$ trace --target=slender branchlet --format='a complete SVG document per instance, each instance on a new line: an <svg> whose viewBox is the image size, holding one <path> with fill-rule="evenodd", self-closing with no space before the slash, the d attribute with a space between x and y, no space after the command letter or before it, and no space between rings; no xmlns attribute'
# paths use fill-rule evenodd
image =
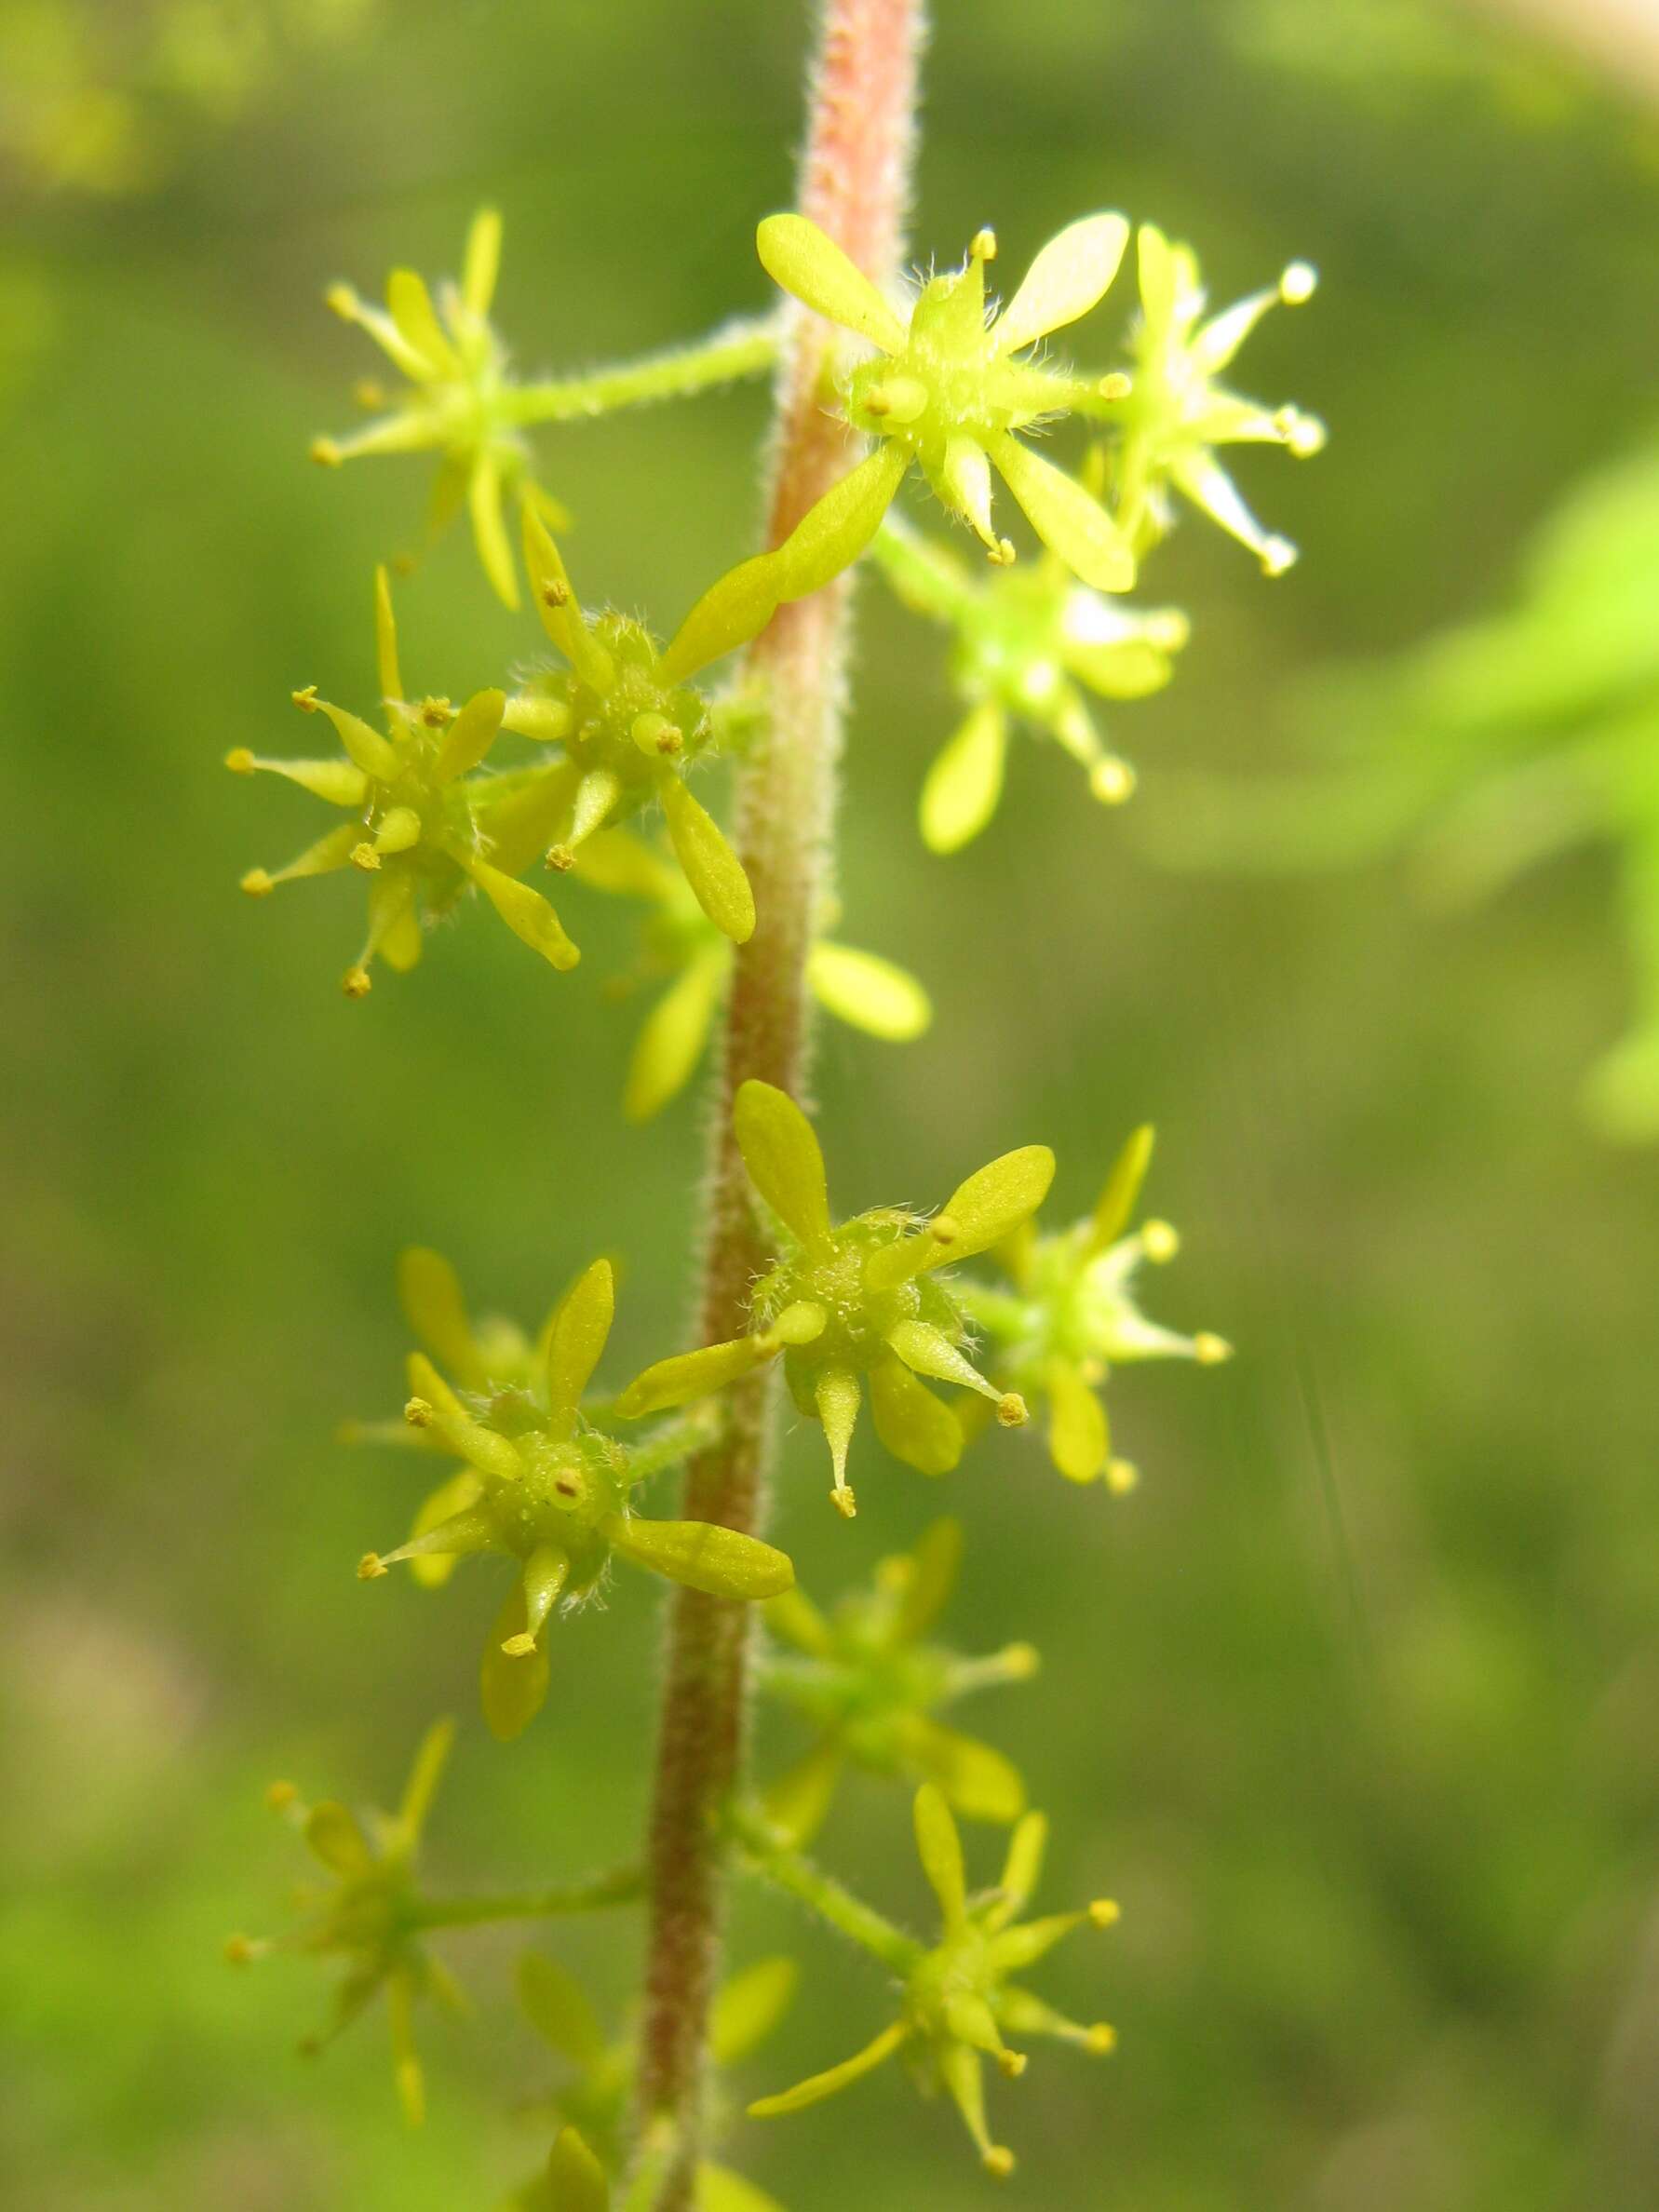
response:
<svg viewBox="0 0 1659 2212"><path fill-rule="evenodd" d="M699 1331L709 1343L744 1330L750 1288L771 1257L758 1229L731 1115L738 1086L753 1078L802 1096L811 1047L806 962L830 877L850 587L846 577L778 612L751 652L768 703L767 723L741 774L737 846L756 898L757 929L735 955L713 1119ZM648 2137L672 2125L673 2151L654 2196L654 2212L687 2212L695 2184L709 2006L719 1967L723 1878L717 1816L738 1779L743 1753L749 1626L743 1608L685 1590L672 1608L648 1853L651 1922L639 2097ZM798 205L878 284L897 268L910 186L917 65L924 23L922 0L827 0L812 79L809 131ZM820 397L831 334L821 319L792 311L782 349L771 481L769 544L778 546L855 459L844 426L827 414ZM762 1520L771 1445L773 1385L762 1369L734 1392L727 1437L690 1465L684 1512L751 1534Z"/></svg>

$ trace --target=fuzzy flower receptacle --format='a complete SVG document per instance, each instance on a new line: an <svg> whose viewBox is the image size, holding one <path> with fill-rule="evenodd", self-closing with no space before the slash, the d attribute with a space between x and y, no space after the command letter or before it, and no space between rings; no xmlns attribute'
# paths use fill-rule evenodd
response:
<svg viewBox="0 0 1659 2212"><path fill-rule="evenodd" d="M991 822L1002 798L1009 743L1018 725L1052 739L1084 769L1091 794L1103 804L1118 804L1132 795L1136 778L1128 762L1106 748L1087 703L1087 695L1116 701L1144 697L1168 683L1173 655L1187 642L1189 621L1177 608L1134 610L1078 583L1054 555L1035 564L975 573L948 548L890 518L873 541L872 555L901 602L952 631L951 681L968 711L928 771L921 797L920 825L924 843L941 855L961 849Z"/></svg>
<svg viewBox="0 0 1659 2212"><path fill-rule="evenodd" d="M1023 1922L1020 1918L1039 1882L1047 1826L1042 1814L1027 1814L1014 1829L999 1884L973 1896L967 1891L961 1837L943 1793L929 1783L914 1798L914 1828L922 1866L940 1909L938 1942L925 1947L861 1906L838 1919L843 1932L864 1944L895 1974L900 1987L899 2016L854 2057L749 2107L751 2117L770 2117L793 2112L839 2092L902 2052L924 2093L943 2088L956 2106L987 2172L1003 2178L1014 2171L1014 2155L989 2134L982 2067L989 2057L1005 2078L1016 2079L1026 2070L1026 2055L1005 2039L1052 2036L1102 2056L1116 2047L1112 2028L1072 2022L1013 1979L1080 1926L1111 1927L1120 1916L1113 1901L1099 1898L1082 1909ZM809 1883L788 1882L804 1896Z"/></svg>
<svg viewBox="0 0 1659 2212"><path fill-rule="evenodd" d="M224 763L236 775L275 774L340 810L346 818L282 869L251 869L240 881L245 894L263 897L284 883L355 869L368 879L369 925L362 950L343 978L343 989L353 999L368 994L375 957L404 973L421 959L424 924L451 911L470 886L481 892L514 934L560 971L573 967L580 956L547 900L516 878L562 800L553 772L545 767L487 778L474 777L501 734L506 702L502 690L480 690L457 711L445 697L407 698L404 693L388 579L384 567L376 575L377 658L385 734L359 717L319 698L313 685L293 694L295 705L330 723L342 748L337 757L303 760L263 758L238 747Z"/></svg>
<svg viewBox="0 0 1659 2212"><path fill-rule="evenodd" d="M1085 582L1108 592L1128 589L1135 579L1134 553L1113 519L1084 486L1035 452L1019 435L1066 411L1075 401L1077 383L1030 357L1039 342L1086 315L1112 286L1128 236L1128 223L1115 212L1092 215L1070 225L1042 249L1012 298L999 312L986 301L985 268L997 250L992 232L978 232L962 268L925 278L904 318L831 239L804 217L788 213L768 217L758 229L762 264L784 290L875 350L845 376L841 396L848 425L876 441L872 451L837 494L858 511L867 543L913 463L946 509L970 528L996 563L1012 561L1014 547L994 527L991 471L1001 479L1040 539Z"/></svg>
<svg viewBox="0 0 1659 2212"><path fill-rule="evenodd" d="M920 1378L951 1382L984 1396L1006 1427L1026 1420L1024 1401L990 1382L965 1356L964 1316L937 1269L991 1248L1015 1232L1042 1205L1056 1166L1049 1149L1032 1145L1004 1155L967 1179L931 1220L899 1207L876 1208L838 1223L830 1218L823 1157L810 1122L786 1092L754 1079L740 1086L735 1106L735 1134L750 1182L776 1226L779 1258L755 1288L749 1334L660 1362L635 1379L616 1403L624 1418L637 1418L716 1393L780 1354L794 1405L825 1430L834 1470L833 1502L845 1517L856 1509L845 1472L848 1450L867 1384L878 1435L892 1454L924 1474L947 1474L961 1456L963 1436L954 1414Z"/></svg>
<svg viewBox="0 0 1659 2212"><path fill-rule="evenodd" d="M666 1426L629 1449L583 1416L582 1400L608 1338L614 1313L610 1262L600 1259L579 1278L553 1315L530 1382L485 1377L458 1393L424 1353L411 1355L405 1422L434 1437L462 1466L451 1512L435 1521L424 1511L422 1531L385 1554L365 1554L358 1575L376 1580L398 1561L499 1553L512 1560L515 1579L486 1639L480 1678L482 1711L493 1733L506 1740L520 1733L546 1698L550 1669L543 1634L556 1608L576 1606L599 1587L616 1556L682 1585L722 1598L751 1600L776 1596L794 1581L788 1556L757 1539L711 1523L643 1518L631 1508L635 1486L709 1441L709 1425L694 1418Z"/></svg>
<svg viewBox="0 0 1659 2212"><path fill-rule="evenodd" d="M883 1558L870 1587L847 1593L828 1612L819 1609L798 1585L767 1603L763 1616L772 1644L759 1663L762 1693L793 1710L815 1730L816 1741L765 1792L767 1818L797 1844L808 1843L828 1813L840 1779L849 1762L872 1773L936 1783L958 1815L998 1823L1014 1822L1026 1809L1026 1788L1017 1767L999 1750L938 1721L937 1711L985 1687L1032 1679L1039 1662L1032 1645L1019 1643L975 1660L931 1641L931 1632L957 1581L963 1551L962 1525L948 1517L931 1523L910 1553Z"/></svg>
<svg viewBox="0 0 1659 2212"><path fill-rule="evenodd" d="M443 1720L427 1731L420 1745L396 1815L372 1811L361 1819L343 1803L329 1801L307 1806L290 1784L273 1784L267 1799L298 1830L329 1881L325 1887L300 1892L301 1919L292 1932L269 1940L233 1936L225 1949L233 1962L249 1963L280 1949L344 1960L345 1969L327 2028L301 2046L307 2054L318 2051L384 1991L388 2015L396 2085L409 2124L419 2124L425 2114L424 2076L413 2041L412 2019L417 1999L429 1994L456 2010L465 2003L446 1970L421 1941L423 1923L416 1860L422 1831L452 1744L453 1723Z"/></svg>
<svg viewBox="0 0 1659 2212"><path fill-rule="evenodd" d="M1146 1318L1136 1301L1135 1277L1142 1263L1167 1263L1179 1250L1179 1236L1167 1222L1153 1219L1127 1232L1153 1147L1153 1129L1145 1125L1132 1135L1113 1167L1092 1214L1066 1230L1044 1234L1029 1224L998 1250L1013 1289L989 1288L977 1282L958 1287L960 1302L995 1347L991 1371L1047 1412L1047 1446L1057 1470L1078 1484L1104 1477L1115 1490L1131 1488L1137 1477L1131 1463L1113 1459L1103 1386L1113 1367L1161 1357L1189 1358L1208 1367L1230 1358L1232 1346L1212 1332L1181 1335Z"/></svg>
<svg viewBox="0 0 1659 2212"><path fill-rule="evenodd" d="M661 804L675 857L702 912L731 941L745 942L755 927L754 901L746 873L721 830L686 786L686 772L710 750L720 735L718 716L688 680L743 639L741 624L733 633L712 625L688 643L683 633L664 651L638 620L610 612L589 621L577 600L556 544L536 514L525 507L524 550L536 606L547 636L566 666L533 681L505 706L507 727L561 745L572 783L568 810L547 856L550 866L568 871L588 837L655 801Z"/></svg>
<svg viewBox="0 0 1659 2212"><path fill-rule="evenodd" d="M1256 555L1268 575L1283 573L1298 558L1294 545L1259 524L1218 455L1218 448L1242 443L1276 444L1297 457L1311 457L1327 442L1323 423L1290 404L1273 409L1234 394L1220 380L1250 333L1273 306L1303 304L1315 290L1316 274L1305 262L1291 263L1277 283L1207 317L1207 297L1192 250L1171 242L1153 224L1142 224L1137 238L1141 317L1132 344L1133 364L1115 468L1115 512L1139 552L1167 533L1174 519L1168 491L1176 490Z"/></svg>

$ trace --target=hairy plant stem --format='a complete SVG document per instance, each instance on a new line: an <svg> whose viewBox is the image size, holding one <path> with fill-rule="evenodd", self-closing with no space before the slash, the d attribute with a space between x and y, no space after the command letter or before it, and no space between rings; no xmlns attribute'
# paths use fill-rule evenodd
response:
<svg viewBox="0 0 1659 2212"><path fill-rule="evenodd" d="M735 958L711 1134L699 1341L715 1342L744 1331L751 1286L769 1260L732 1134L732 1100L743 1081L759 1077L801 1097L808 1076L810 1042L804 964L828 885L848 631L849 585L846 578L780 612L751 650L752 670L765 690L768 718L739 778L736 841L755 895L758 927ZM654 2212L689 2212L700 2151L708 2012L720 1955L725 1870L721 1815L740 1775L745 1739L749 1617L746 1608L681 1589L672 1602L647 1858L651 1913L640 2085L642 2139L668 2150L652 2201ZM924 0L824 0L797 205L880 284L897 269L908 197ZM775 547L857 456L821 402L832 336L824 323L792 309L783 326L767 537ZM722 1442L691 1462L685 1484L685 1515L753 1533L762 1520L773 1443L772 1379L762 1373L733 1392L730 1425Z"/></svg>
<svg viewBox="0 0 1659 2212"><path fill-rule="evenodd" d="M416 1900L410 1909L411 1923L421 1928L447 1928L566 1916L637 1902L646 1887L642 1868L629 1865L600 1875L537 1891Z"/></svg>
<svg viewBox="0 0 1659 2212"><path fill-rule="evenodd" d="M701 341L580 376L552 380L513 387L500 404L505 418L524 426L587 418L622 408L691 396L708 388L760 374L775 365L778 357L780 317L733 320Z"/></svg>

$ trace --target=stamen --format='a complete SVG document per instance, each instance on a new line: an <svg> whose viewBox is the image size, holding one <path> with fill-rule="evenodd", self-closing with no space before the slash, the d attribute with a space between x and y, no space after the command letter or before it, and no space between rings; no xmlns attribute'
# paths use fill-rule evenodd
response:
<svg viewBox="0 0 1659 2212"><path fill-rule="evenodd" d="M1194 1341L1194 1356L1198 1364L1207 1366L1222 1364L1234 1357L1234 1348L1226 1340L1211 1332L1205 1331L1197 1334Z"/></svg>
<svg viewBox="0 0 1659 2212"><path fill-rule="evenodd" d="M252 776L256 771L255 756L249 748L240 747L230 749L224 757L224 766L233 773L243 776Z"/></svg>
<svg viewBox="0 0 1659 2212"><path fill-rule="evenodd" d="M268 895L276 888L273 879L266 870L255 867L247 871L239 881L239 888L248 896L261 897Z"/></svg>
<svg viewBox="0 0 1659 2212"><path fill-rule="evenodd" d="M345 995L353 999L360 999L368 995L371 988L371 978L367 967L361 964L357 964L347 970L342 980L342 989Z"/></svg>
<svg viewBox="0 0 1659 2212"><path fill-rule="evenodd" d="M317 436L312 439L308 451L309 458L318 465L330 467L338 467L343 465L344 455L335 440L325 436Z"/></svg>
<svg viewBox="0 0 1659 2212"><path fill-rule="evenodd" d="M1089 771L1089 788L1094 797L1102 803L1110 805L1121 804L1131 797L1136 788L1136 775L1128 762L1116 756L1109 756L1096 762Z"/></svg>
<svg viewBox="0 0 1659 2212"><path fill-rule="evenodd" d="M378 1579L388 1573L389 1570L378 1553L371 1551L365 1554L358 1562L357 1573L359 1580Z"/></svg>
<svg viewBox="0 0 1659 2212"><path fill-rule="evenodd" d="M1028 2059L1026 2055L1005 2046L996 2052L996 2062L1000 2072L1007 2079L1018 2079L1026 2070Z"/></svg>
<svg viewBox="0 0 1659 2212"><path fill-rule="evenodd" d="M987 226L978 231L970 243L969 251L972 258L984 262L995 260L997 252L997 240L995 231Z"/></svg>
<svg viewBox="0 0 1659 2212"><path fill-rule="evenodd" d="M852 1489L839 1478L831 1493L832 1503L843 1517L850 1520L856 1516L856 1495Z"/></svg>
<svg viewBox="0 0 1659 2212"><path fill-rule="evenodd" d="M1091 1901L1087 1908L1088 1917L1095 1927L1103 1929L1114 1925L1121 1917L1121 1909L1116 1900L1101 1898Z"/></svg>
<svg viewBox="0 0 1659 2212"><path fill-rule="evenodd" d="M1107 1488L1113 1494L1120 1496L1126 1495L1138 1486L1140 1479L1140 1469L1128 1459L1115 1458L1109 1461L1104 1477Z"/></svg>
<svg viewBox="0 0 1659 2212"><path fill-rule="evenodd" d="M1097 385L1097 392L1100 398L1109 401L1122 401L1129 397L1133 389L1132 379L1125 371L1117 371L1100 376Z"/></svg>
<svg viewBox="0 0 1659 2212"><path fill-rule="evenodd" d="M992 565L1005 568L1014 566L1017 557L1016 549L1011 540L1005 536L987 547L988 558Z"/></svg>
<svg viewBox="0 0 1659 2212"><path fill-rule="evenodd" d="M1279 281L1279 297L1286 305L1304 304L1312 296L1317 285L1317 273L1310 263L1299 261L1287 266Z"/></svg>
<svg viewBox="0 0 1659 2212"><path fill-rule="evenodd" d="M1282 536L1272 535L1263 542L1261 552L1261 568L1267 575L1275 577L1284 573L1294 564L1298 557L1298 548L1289 541Z"/></svg>
<svg viewBox="0 0 1659 2212"><path fill-rule="evenodd" d="M292 703L302 710L309 713L318 711L317 688L314 683L292 692L290 695Z"/></svg>
<svg viewBox="0 0 1659 2212"><path fill-rule="evenodd" d="M559 843L550 847L546 856L546 866L559 873L567 873L574 868L577 856L568 844Z"/></svg>
<svg viewBox="0 0 1659 2212"><path fill-rule="evenodd" d="M994 2178L1001 2179L1006 2178L1014 2173L1016 2162L1013 2152L1005 2146L993 2145L987 2148L982 2154L982 2165L986 2172Z"/></svg>
<svg viewBox="0 0 1659 2212"><path fill-rule="evenodd" d="M351 851L350 857L352 864L360 870L369 872L378 870L381 865L380 856L372 844L367 842L359 842Z"/></svg>
<svg viewBox="0 0 1659 2212"><path fill-rule="evenodd" d="M1104 2057L1115 2050L1118 2040L1116 2030L1110 2025L1102 2022L1093 2024L1086 2030L1085 2046L1092 2055Z"/></svg>
<svg viewBox="0 0 1659 2212"><path fill-rule="evenodd" d="M996 1408L996 1418L1003 1427L1016 1427L1025 1424L1029 1417L1026 1402L1018 1393L1008 1392L1000 1396Z"/></svg>
<svg viewBox="0 0 1659 2212"><path fill-rule="evenodd" d="M1179 1234L1173 1226L1166 1221L1155 1219L1143 1223L1140 1233L1141 1246L1146 1258L1157 1265L1174 1260L1180 1248Z"/></svg>

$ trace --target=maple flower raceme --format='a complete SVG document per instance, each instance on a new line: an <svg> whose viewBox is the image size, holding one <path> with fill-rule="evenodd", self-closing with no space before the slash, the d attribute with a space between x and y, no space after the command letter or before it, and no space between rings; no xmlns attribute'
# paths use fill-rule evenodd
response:
<svg viewBox="0 0 1659 2212"><path fill-rule="evenodd" d="M356 715L319 698L313 685L293 694L296 706L330 722L343 750L333 759L266 759L240 747L226 755L226 765L236 774L272 773L339 809L346 818L282 869L252 869L240 879L244 893L262 897L284 883L355 869L369 879L369 926L363 948L342 979L346 995L359 999L369 991L375 957L404 973L421 958L424 924L451 911L469 887L480 890L511 931L557 969L569 969L580 957L546 898L516 879L565 800L555 773L545 766L482 779L472 776L489 755L502 729L506 698L501 690L480 690L457 711L445 697L405 697L388 580L384 567L376 574L376 635L384 735Z"/></svg>
<svg viewBox="0 0 1659 2212"><path fill-rule="evenodd" d="M853 2057L749 2107L751 2116L771 2117L795 2111L844 2089L894 2056L903 2052L923 2089L944 2088L955 2104L988 2173L1003 2178L1013 2171L1014 2154L991 2138L985 2111L983 2060L990 2057L1005 2078L1018 2078L1027 2060L1005 2037L1054 2036L1102 2056L1116 2045L1109 2026L1075 2024L1012 1979L1079 1926L1110 1927L1119 1918L1116 1904L1102 1898L1079 1910L1026 1922L1019 1919L1038 1882L1047 1826L1042 1814L1027 1814L1014 1829L1000 1882L991 1891L968 1895L960 1835L942 1792L926 1783L914 1798L914 1828L922 1865L939 1905L942 1924L937 1944L926 1948L841 1892L791 1855L767 1848L763 1831L747 1833L756 1869L812 1904L882 1961L900 1984L899 2016Z"/></svg>
<svg viewBox="0 0 1659 2212"><path fill-rule="evenodd" d="M453 1723L443 1720L427 1731L420 1745L396 1815L371 1812L362 1820L342 1803L330 1801L306 1806L290 1784L273 1785L268 1801L294 1826L331 1882L323 1889L301 1892L302 1918L293 1932L274 1939L231 1938L226 1955L240 1964L281 1949L343 1958L346 1966L327 2028L301 2047L316 2053L384 1991L389 2018L396 2084L408 2121L418 2125L425 2113L424 2078L411 2030L416 2000L428 1993L455 2010L465 2004L445 1968L421 1942L422 1920L415 1863L422 1830L453 1740Z"/></svg>
<svg viewBox="0 0 1659 2212"><path fill-rule="evenodd" d="M1011 1292L966 1281L956 1287L959 1302L995 1347L991 1372L1047 1412L1047 1441L1052 1461L1062 1476L1083 1484L1103 1477L1114 1490L1131 1488L1137 1477L1130 1463L1113 1459L1102 1386L1115 1365L1162 1357L1185 1357L1209 1367L1231 1357L1231 1345L1210 1331L1186 1336L1146 1319L1136 1302L1134 1279L1142 1262L1160 1264L1175 1257L1180 1240L1169 1223L1152 1219L1126 1234L1153 1150L1153 1132L1149 1125L1135 1131L1116 1161L1091 1215L1064 1231L1041 1235L1029 1221L997 1253L1013 1285Z"/></svg>
<svg viewBox="0 0 1659 2212"><path fill-rule="evenodd" d="M1138 611L1077 583L1052 554L1036 564L975 573L948 548L889 517L873 542L872 554L901 601L953 631L951 677L969 712L930 768L921 797L920 818L923 839L937 853L958 851L989 824L1001 799L1010 735L1017 722L1052 738L1085 769L1091 793L1104 804L1118 804L1134 791L1134 770L1103 743L1084 695L1124 700L1145 696L1169 681L1172 656L1188 639L1188 619L1176 608Z"/></svg>
<svg viewBox="0 0 1659 2212"><path fill-rule="evenodd" d="M928 1640L928 1633L949 1598L960 1568L964 1536L959 1522L942 1517L925 1530L911 1553L883 1559L870 1587L847 1594L825 1613L797 1586L767 1603L762 1618L776 1645L760 1661L762 1692L794 1709L817 1731L813 1747L766 1790L764 1803L769 1821L796 1844L807 1843L822 1823L845 1764L936 1783L956 1813L969 1818L1011 1823L1025 1810L1026 1789L1018 1769L998 1750L937 1721L937 1710L988 1685L1031 1679L1038 1658L1030 1644L1014 1644L980 1659L968 1659Z"/></svg>
<svg viewBox="0 0 1659 2212"><path fill-rule="evenodd" d="M583 1416L582 1399L604 1349L614 1316L614 1283L609 1262L600 1259L578 1279L551 1319L530 1382L491 1378L457 1392L424 1353L411 1355L406 1422L433 1435L463 1466L452 1510L396 1548L364 1556L357 1572L365 1579L380 1578L396 1562L499 1552L514 1561L514 1582L486 1639L479 1680L484 1715L494 1734L505 1739L519 1733L546 1700L550 1670L543 1633L556 1608L577 1605L600 1585L615 1557L708 1594L735 1599L767 1598L790 1585L794 1572L787 1556L757 1539L708 1522L643 1519L628 1503L634 1486L711 1440L707 1422L673 1423L629 1449Z"/></svg>
<svg viewBox="0 0 1659 2212"><path fill-rule="evenodd" d="M1141 316L1134 340L1130 390L1123 405L1123 438L1115 457L1114 488L1117 517L1139 552L1167 533L1173 519L1167 490L1176 490L1257 555L1266 573L1278 575L1295 561L1296 546L1259 524L1217 455L1217 448L1238 443L1274 443L1302 458L1319 452L1327 439L1323 424L1291 405L1272 409L1232 393L1220 380L1246 339L1274 304L1302 304L1315 290L1315 273L1306 263L1291 263L1274 288L1259 291L1206 318L1206 295L1192 250L1170 243L1157 227L1143 223L1137 237Z"/></svg>
<svg viewBox="0 0 1659 2212"><path fill-rule="evenodd" d="M832 1456L835 1504L850 1517L856 1503L845 1477L847 1454L867 1382L878 1436L894 1455L924 1474L946 1474L960 1459L963 1432L952 1412L919 1378L952 1382L983 1395L1007 1427L1027 1418L1021 1398L987 1382L962 1350L966 1329L949 1287L935 1278L939 1267L987 1249L1013 1233L1040 1206L1054 1174L1054 1156L1046 1147L1032 1146L1005 1154L967 1179L931 1221L899 1207L877 1208L836 1224L830 1214L824 1162L811 1124L787 1093L752 1078L739 1087L733 1115L736 1140L752 1185L776 1222L780 1256L752 1293L753 1328L748 1335L660 1362L635 1379L616 1403L619 1414L631 1419L705 1397L780 1355L797 1409L823 1425Z"/></svg>

